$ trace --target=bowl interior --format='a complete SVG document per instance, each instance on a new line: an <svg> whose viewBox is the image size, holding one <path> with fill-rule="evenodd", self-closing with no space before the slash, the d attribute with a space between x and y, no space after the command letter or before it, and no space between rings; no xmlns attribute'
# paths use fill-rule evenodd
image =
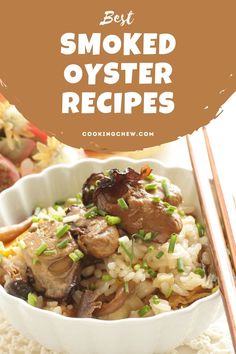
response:
<svg viewBox="0 0 236 354"><path fill-rule="evenodd" d="M107 160L87 159L80 161L73 165L61 165L50 167L40 174L28 176L23 178L12 187L0 194L0 225L8 225L20 222L31 215L36 206L45 207L52 205L57 201L64 200L77 194L81 189L84 182L91 173L103 171L112 168L118 168L123 169L130 167L139 170L142 166L146 164L150 165L154 173L168 177L170 180L181 188L183 196L184 204L194 206L196 216L201 219L201 213L193 176L191 171L177 167L169 167L159 161L150 159L140 160L135 160L124 158L112 158Z"/></svg>

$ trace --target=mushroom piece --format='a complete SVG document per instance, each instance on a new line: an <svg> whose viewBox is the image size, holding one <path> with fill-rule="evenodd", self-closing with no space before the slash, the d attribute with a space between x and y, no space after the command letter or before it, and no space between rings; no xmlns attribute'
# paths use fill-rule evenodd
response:
<svg viewBox="0 0 236 354"><path fill-rule="evenodd" d="M98 208L112 215L120 216L122 228L130 235L137 233L141 230L157 234L156 241L161 243L166 242L172 233L179 233L182 228L182 223L181 218L175 210L178 205L183 200L179 188L163 177L152 175L152 181L146 179L151 170L146 167L139 173L130 168L124 171L120 171L116 169L110 170L109 176L102 177L101 173L97 174L98 179L96 183L96 176L94 173L88 178L83 187L83 200L85 204L93 202ZM128 207L123 208L119 205L118 200L122 198Z"/></svg>
<svg viewBox="0 0 236 354"><path fill-rule="evenodd" d="M3 227L0 228L0 241L2 241L4 243L8 243L12 241L29 229L29 228L32 224L32 219L31 217L20 223Z"/></svg>
<svg viewBox="0 0 236 354"><path fill-rule="evenodd" d="M24 238L25 247L22 251L23 256L27 266L31 269L34 280L34 288L38 291L44 293L47 297L55 299L62 299L67 297L71 289L75 285L80 264L78 261L73 262L69 255L79 248L68 230L60 239L57 238L56 233L59 228L63 227L63 223L54 221L50 222L44 222L39 222L36 229L29 231ZM39 254L38 251L42 245L45 245L45 251ZM60 247L60 242L65 242L65 247Z"/></svg>
<svg viewBox="0 0 236 354"><path fill-rule="evenodd" d="M80 300L78 308L77 317L84 318L91 318L93 314L96 309L100 309L102 305L102 302L97 300L98 296L99 295L94 292L89 290L85 290L82 295Z"/></svg>
<svg viewBox="0 0 236 354"><path fill-rule="evenodd" d="M107 257L111 255L115 252L118 247L119 232L115 226L109 226L104 218L105 217L98 216L91 218L86 218L86 213L89 211L84 208L73 206L67 216L78 215L77 221L74 222L71 226L71 231L74 237L77 237L79 247L87 254L97 258L103 258Z"/></svg>
<svg viewBox="0 0 236 354"><path fill-rule="evenodd" d="M95 313L96 317L104 316L112 313L119 309L124 303L128 297L128 296L132 294L135 288L135 283L131 282L130 281L128 285L129 287L129 293L125 292L124 287L123 285L119 287L118 288L116 292L115 297L108 303L103 303L100 309L96 310Z"/></svg>

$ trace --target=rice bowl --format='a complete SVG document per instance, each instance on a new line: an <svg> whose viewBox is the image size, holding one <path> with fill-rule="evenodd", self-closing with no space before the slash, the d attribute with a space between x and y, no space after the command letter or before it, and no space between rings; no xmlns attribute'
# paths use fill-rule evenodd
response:
<svg viewBox="0 0 236 354"><path fill-rule="evenodd" d="M109 342L114 344L116 340L114 330L118 324L120 333L123 324L126 329L132 321L132 328L138 326L137 333L144 327L140 323L145 320L145 327L149 328L148 321L159 330L158 338L149 339L151 344L145 347L138 345L139 351L134 343L130 342L116 344L116 349L111 352L118 353L123 351L146 353L167 351L172 348L186 338L204 329L207 323L197 320L192 328L183 327L182 331L176 335L170 340L164 335L166 323L176 324L181 317L191 316L191 312L204 307L209 308L207 303L215 304L215 310L208 315L209 322L218 315L221 304L219 300L219 291L209 296L214 286L215 276L201 276L194 272L199 265L197 257L203 245L207 245L207 237L199 237L194 217L190 215L182 217L183 229L178 235L175 253L168 252L170 244L169 239L161 244L153 242L148 243L140 239L134 241L134 263L131 271L130 260L125 251L120 245L113 254L105 258L103 262L82 268L83 277L82 281L85 288L91 287L91 277L96 290L106 296L110 296L117 291L117 279L123 283L134 282L136 288L135 293L136 299L131 300L131 308L122 308L116 313L100 316L98 320L64 318L60 316L65 323L71 320L71 325L81 327L82 323L88 323L92 330L94 326L91 321L97 321L96 328L105 326L111 336ZM182 188L185 205L194 205L196 209L196 218L201 219L199 206L197 201L191 171L175 168L168 168L153 160L143 161L136 161L125 159L111 159L104 162L93 160L82 162L68 168L62 167L51 168L39 176L34 176L19 183L13 188L17 190L18 186L22 183L21 189L35 191L33 196L27 205L23 218L16 213L14 219L8 214L5 224L19 221L30 215L38 201L39 186L31 184L41 177L40 182L44 181L44 188L57 191L45 199L43 205L52 205L57 200L64 200L76 194L81 187L81 183L90 173L114 167L123 168L130 166L137 170L145 164L151 165L156 173L166 176ZM187 308L171 312L171 308L184 307L174 304L177 295L179 299L187 295L200 287L205 290L201 293L208 296L204 299L196 300L202 296L196 291L195 295L189 303L198 300ZM34 312L37 318L39 313L47 313L39 316L49 316L53 322L58 320L58 315L31 307L22 301L5 294L1 298L0 307L3 299L9 298L15 303L20 301L22 310L26 308L30 313ZM54 300L46 304L46 309L67 315L67 310L61 308ZM44 337L43 344L57 350L67 350L64 345L59 348L55 340L50 339L53 344L49 344L49 340ZM120 240L127 250L131 246L131 241L127 235L122 235ZM189 266L187 274L177 269L177 259L181 259L185 268ZM102 352L101 349L90 348L84 344L81 349L83 353L95 352ZM61 183L56 184L63 178L72 181L68 188L60 188ZM153 285L162 295L153 299ZM69 346L69 352L73 353L75 343L73 339ZM149 310L141 317L139 311L143 308ZM1 202L6 202L9 189L3 196ZM140 260L146 261L148 268L142 267ZM125 320L116 321L117 325L114 327L114 319L118 320L127 317L131 317ZM205 262L209 262L209 256L206 252L204 256ZM170 288L175 294L175 299L171 300ZM8 306L8 315L14 323L18 321L9 314ZM40 334L32 333L38 339ZM146 304L149 291L151 296ZM158 259L157 254L164 254ZM157 273L153 278L152 271ZM105 324L110 324L110 330ZM186 178L189 182L186 187ZM79 168L83 165L83 170ZM136 306L132 306L136 301ZM96 348L99 348L98 342Z"/></svg>

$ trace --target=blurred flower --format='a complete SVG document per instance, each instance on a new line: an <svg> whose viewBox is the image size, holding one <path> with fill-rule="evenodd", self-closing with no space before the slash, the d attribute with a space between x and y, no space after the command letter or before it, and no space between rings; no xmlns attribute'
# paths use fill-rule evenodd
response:
<svg viewBox="0 0 236 354"><path fill-rule="evenodd" d="M21 137L24 137L29 138L35 136L28 129L28 122L23 116L16 108L15 106L11 105L10 105L8 101L3 101L5 102L0 102L0 130L3 130L5 134L8 146L12 150L14 149L17 142L19 142Z"/></svg>
<svg viewBox="0 0 236 354"><path fill-rule="evenodd" d="M64 151L64 149L65 145L59 141L54 137L48 137L47 140L47 144L43 144L39 142L38 142L36 146L38 151L33 157L34 160L37 161L37 164L40 169L43 169L51 165L68 162L68 159Z"/></svg>

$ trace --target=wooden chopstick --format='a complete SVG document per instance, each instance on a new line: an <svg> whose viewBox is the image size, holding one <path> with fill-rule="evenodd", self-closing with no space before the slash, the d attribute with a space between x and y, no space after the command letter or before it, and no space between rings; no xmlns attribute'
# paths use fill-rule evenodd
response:
<svg viewBox="0 0 236 354"><path fill-rule="evenodd" d="M231 256L231 260L235 273L236 271L236 216L236 212L235 207L233 204L233 198L230 198L226 190L224 190L216 167L216 163L210 141L207 131L207 127L203 127L203 132L211 168L215 187L220 208L225 229L225 235L227 240L227 244L230 251Z"/></svg>
<svg viewBox="0 0 236 354"><path fill-rule="evenodd" d="M223 301L231 335L233 344L236 350L236 290L233 272L229 258L223 233L215 203L210 185L209 179L202 165L202 159L199 160L196 147L194 149L194 143L189 135L187 137L187 143L195 180L198 192L199 199L206 225L213 255L214 263L219 280L219 285L223 296Z"/></svg>

